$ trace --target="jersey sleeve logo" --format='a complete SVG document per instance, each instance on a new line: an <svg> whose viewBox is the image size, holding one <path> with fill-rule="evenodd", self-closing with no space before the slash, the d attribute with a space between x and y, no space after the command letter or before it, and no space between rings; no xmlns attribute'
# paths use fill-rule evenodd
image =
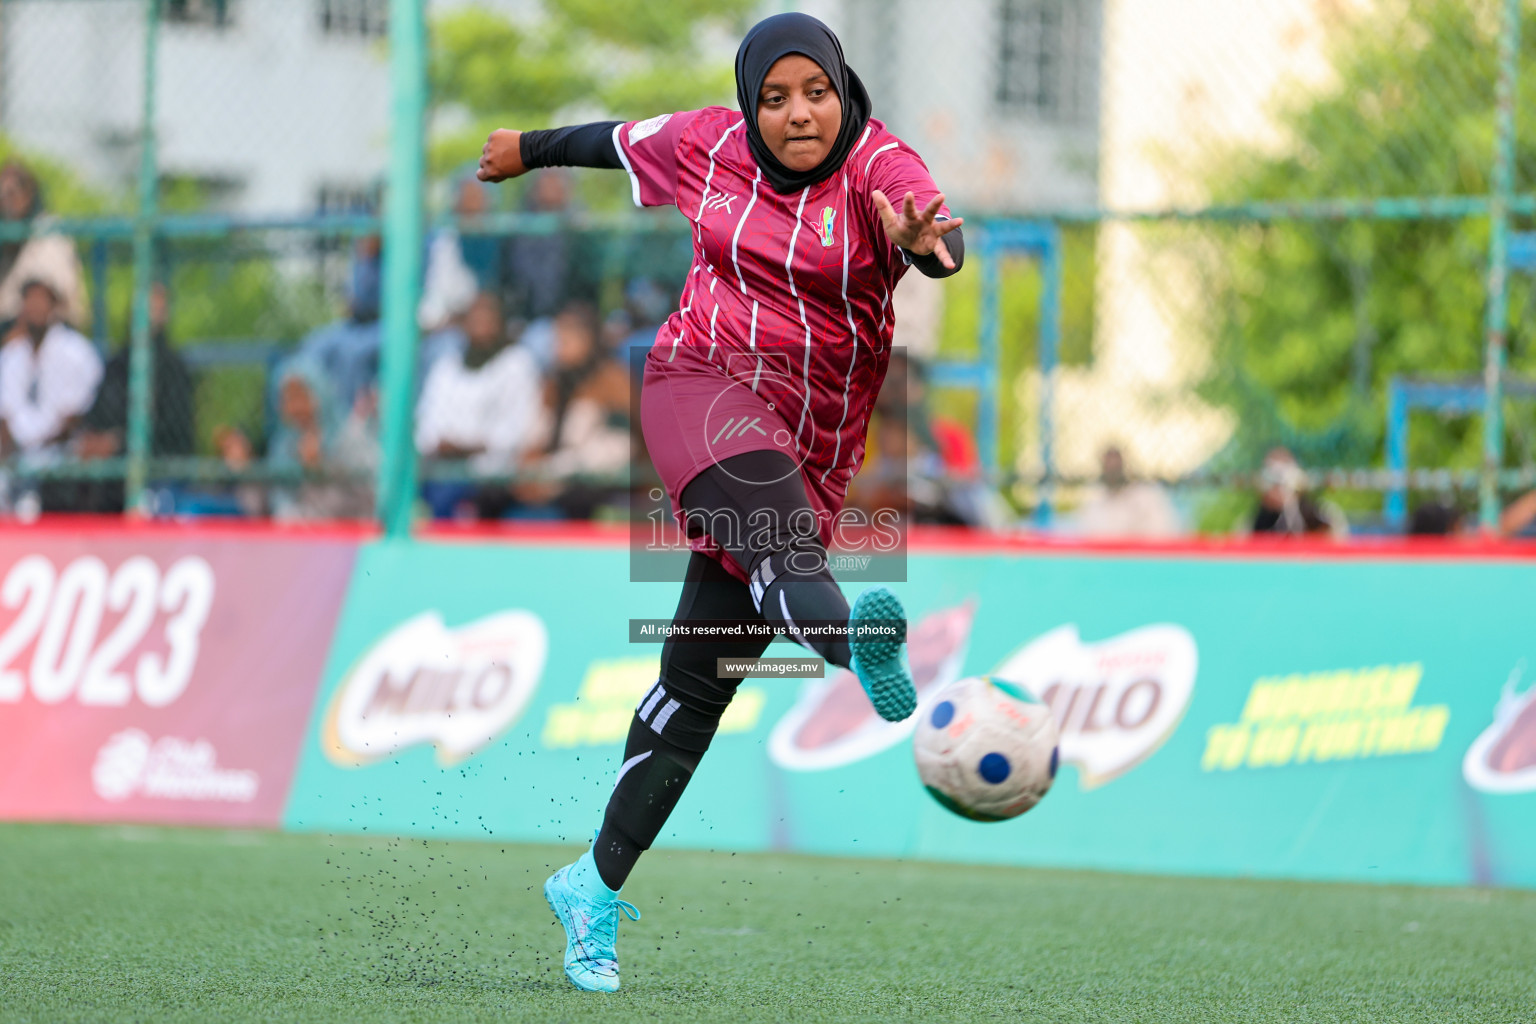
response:
<svg viewBox="0 0 1536 1024"><path fill-rule="evenodd" d="M823 247L831 247L835 242L835 223L836 211L831 207L824 207L821 213L820 236Z"/></svg>
<svg viewBox="0 0 1536 1024"><path fill-rule="evenodd" d="M657 133L671 119L672 113L660 115L635 123L628 132L629 145L633 146L644 139Z"/></svg>

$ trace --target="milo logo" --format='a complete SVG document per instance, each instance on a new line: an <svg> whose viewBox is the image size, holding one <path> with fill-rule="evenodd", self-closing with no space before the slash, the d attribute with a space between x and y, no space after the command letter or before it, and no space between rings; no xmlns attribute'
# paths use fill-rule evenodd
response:
<svg viewBox="0 0 1536 1024"><path fill-rule="evenodd" d="M1504 794L1536 791L1536 685L1527 686L1522 692L1517 688L1525 666L1523 660L1507 677L1494 711L1493 721L1474 740L1463 758L1463 775L1470 786L1483 792Z"/></svg>
<svg viewBox="0 0 1536 1024"><path fill-rule="evenodd" d="M468 757L491 742L518 718L539 684L549 644L544 624L535 614L520 610L499 613L451 630L436 611L425 612L397 626L366 651L341 682L331 702L322 731L321 746L332 762L349 767L363 765L417 744L433 743L440 764L448 765Z"/></svg>
<svg viewBox="0 0 1536 1024"><path fill-rule="evenodd" d="M1029 642L995 669L992 674L1024 686L1050 707L1059 727L1061 761L1078 765L1083 789L1098 787L1125 773L1160 747L1176 728L1191 700L1198 660L1194 639L1184 627L1157 623L1097 642L1084 644L1075 625L1063 625Z"/></svg>

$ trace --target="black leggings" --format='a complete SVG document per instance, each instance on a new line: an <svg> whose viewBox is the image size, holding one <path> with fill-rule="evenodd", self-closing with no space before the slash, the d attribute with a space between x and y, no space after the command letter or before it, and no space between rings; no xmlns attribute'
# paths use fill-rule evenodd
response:
<svg viewBox="0 0 1536 1024"><path fill-rule="evenodd" d="M705 620L768 624L797 639L796 623L847 623L850 608L827 567L826 554L796 465L780 451L756 451L730 457L706 469L685 488L680 502L690 534L706 530L750 576L752 584L743 583L712 558L695 551L690 558L674 621L681 624ZM662 647L659 679L639 702L626 743L624 759L593 853L600 873L610 888L619 889L641 852L651 846L708 747L740 681L717 677L717 658L748 659L762 656L773 636L755 635L746 638L703 641L669 638ZM845 635L825 635L800 642L842 668L851 660Z"/></svg>

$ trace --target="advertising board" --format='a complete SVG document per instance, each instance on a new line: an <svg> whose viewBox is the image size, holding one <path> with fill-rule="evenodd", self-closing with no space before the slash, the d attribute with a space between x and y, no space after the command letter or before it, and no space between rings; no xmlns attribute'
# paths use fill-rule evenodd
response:
<svg viewBox="0 0 1536 1024"><path fill-rule="evenodd" d="M169 532L113 533L92 530L78 533L16 531L0 537L0 818L91 821L128 821L277 826L331 635L349 582L357 544L344 540L185 536Z"/></svg>
<svg viewBox="0 0 1536 1024"><path fill-rule="evenodd" d="M1521 612L1531 570L1520 563L1374 559L1320 560L1162 555L937 554L915 551L902 592L911 620L910 656L922 700L959 675L992 672L1031 688L1059 717L1063 768L1050 795L1032 813L1001 825L964 822L933 803L919 786L908 743L913 721L891 725L872 716L852 675L834 670L821 680L748 680L660 840L664 844L1205 874L1536 885L1536 710L1518 676L1536 641ZM627 621L664 615L676 601L675 585L627 582L624 551L599 547L380 542L363 546L355 586L336 635L285 820L292 827L584 842L600 819L634 705L657 678L660 644L631 643Z"/></svg>

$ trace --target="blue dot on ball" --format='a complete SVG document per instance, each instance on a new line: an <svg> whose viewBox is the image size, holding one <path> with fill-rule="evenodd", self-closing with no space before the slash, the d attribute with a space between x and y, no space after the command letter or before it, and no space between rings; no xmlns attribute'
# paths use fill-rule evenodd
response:
<svg viewBox="0 0 1536 1024"><path fill-rule="evenodd" d="M993 752L987 754L981 758L978 767L979 772L983 779L989 783L996 784L1003 782L1008 776L1010 772L1010 765L1006 757L1000 753Z"/></svg>
<svg viewBox="0 0 1536 1024"><path fill-rule="evenodd" d="M934 707L931 716L931 722L934 728L942 729L948 725L954 716L955 709L953 703L946 700Z"/></svg>
<svg viewBox="0 0 1536 1024"><path fill-rule="evenodd" d="M1053 747L1049 765L1049 777L1053 780L1057 772L1059 757L1059 747Z"/></svg>

